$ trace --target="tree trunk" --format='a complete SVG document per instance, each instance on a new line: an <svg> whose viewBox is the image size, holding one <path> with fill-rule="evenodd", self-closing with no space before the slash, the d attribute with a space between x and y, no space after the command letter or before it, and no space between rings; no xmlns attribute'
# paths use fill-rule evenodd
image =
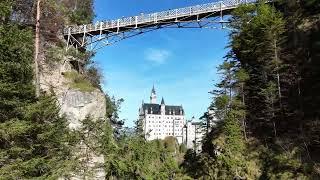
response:
<svg viewBox="0 0 320 180"><path fill-rule="evenodd" d="M280 108L282 108L282 103L281 101L282 97L281 92L280 77L279 71L278 58L277 44L277 40L275 38L274 43L274 49L276 65L277 80L278 92L279 100Z"/></svg>
<svg viewBox="0 0 320 180"><path fill-rule="evenodd" d="M246 116L247 115L243 114L243 120L242 125L243 123L242 127L243 125L243 130L245 141L247 141L246 130ZM244 90L244 83L241 83L242 98L242 103L243 107L245 107L245 103Z"/></svg>
<svg viewBox="0 0 320 180"><path fill-rule="evenodd" d="M277 133L276 126L274 118L275 118L275 115L274 110L275 112L274 107L274 101L272 97L271 97L272 111L272 116L273 128L275 139L277 137Z"/></svg>
<svg viewBox="0 0 320 180"><path fill-rule="evenodd" d="M40 84L39 71L38 60L40 41L40 20L41 10L40 6L41 0L37 0L37 5L36 22L36 27L35 38L35 42L34 47L35 45L34 64L34 69L35 83L36 93L35 91L36 97L39 97L40 95Z"/></svg>
<svg viewBox="0 0 320 180"><path fill-rule="evenodd" d="M228 73L228 84L227 84L229 87L229 108L231 111L232 105L231 107L232 101L232 84L231 86L232 76L230 70Z"/></svg>

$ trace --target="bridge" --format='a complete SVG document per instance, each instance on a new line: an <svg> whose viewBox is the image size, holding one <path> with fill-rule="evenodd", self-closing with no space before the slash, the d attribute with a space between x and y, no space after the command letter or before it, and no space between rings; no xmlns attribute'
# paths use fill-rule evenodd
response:
<svg viewBox="0 0 320 180"><path fill-rule="evenodd" d="M95 51L105 46L111 45L122 40L144 33L156 30L162 28L218 28L214 25L221 24L221 28L225 28L224 24L228 22L223 19L223 16L229 14L234 9L243 4L254 4L258 2L258 0L222 0L224 1L215 2L193 6L146 14L141 13L140 15L129 17L125 17L113 20L104 21L83 25L66 27L63 32L64 37L67 41L67 50L72 46L78 49Z"/></svg>

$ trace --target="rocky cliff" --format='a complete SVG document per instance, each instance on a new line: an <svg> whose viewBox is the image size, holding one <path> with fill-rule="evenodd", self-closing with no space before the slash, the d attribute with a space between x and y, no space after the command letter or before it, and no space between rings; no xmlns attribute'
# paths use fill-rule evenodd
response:
<svg viewBox="0 0 320 180"><path fill-rule="evenodd" d="M98 88L93 87L88 84L89 88L76 87L73 83L73 78L69 75L81 77L81 74L77 72L70 61L75 59L69 56L65 57L62 56L62 60L53 62L46 58L42 55L40 66L40 83L41 91L47 94L54 94L58 101L61 111L61 115L65 115L69 122L69 128L76 130L78 130L82 127L81 121L90 116L94 120L105 119L106 111L106 103L105 94ZM80 160L86 157L86 162L85 167L81 167L80 171L92 171L89 179L105 179L104 171L101 165L104 163L104 159L102 155L93 152L81 142L78 147L77 146L75 151ZM73 173L73 179L83 179L82 173Z"/></svg>
<svg viewBox="0 0 320 180"><path fill-rule="evenodd" d="M80 120L83 120L86 116L90 116L94 119L105 118L106 110L106 105L105 96L103 92L98 88L93 87L89 90L83 90L80 88L72 87L72 80L68 77L66 77L66 73L70 73L71 72L75 74L78 73L72 66L69 60L70 57L64 57L63 61L55 62L49 64L45 63L45 59L41 64L40 77L40 84L41 90L47 93L54 93L58 100L59 104L61 108L61 113L67 116L70 122L69 127L77 129L80 125Z"/></svg>
<svg viewBox="0 0 320 180"><path fill-rule="evenodd" d="M93 0L70 1L70 0L37 1L33 0L16 0L14 4L11 20L16 22L23 26L29 26L39 28L34 37L40 41L35 40L35 44L37 51L35 51L39 70L38 78L40 82L40 90L43 94L50 95L54 95L60 108L60 112L61 116L66 116L69 122L69 128L76 131L82 131L82 122L86 117L90 116L92 120L101 120L105 121L106 117L106 100L105 95L99 87L99 78L95 77L95 82L91 82L92 78L86 72L85 65L90 57L85 53L81 53L74 49L73 52L66 52L65 47L65 41L61 33L62 29L67 25L80 24L86 24L92 22L94 17L93 4ZM103 156L92 151L81 141L75 149L75 154L81 160L86 157L87 164L79 170L80 173L73 173L74 179L87 179L78 175L82 172L86 172L92 168L94 174L89 179L104 179L104 173L102 168L94 168L104 162ZM80 132L85 137L85 132Z"/></svg>

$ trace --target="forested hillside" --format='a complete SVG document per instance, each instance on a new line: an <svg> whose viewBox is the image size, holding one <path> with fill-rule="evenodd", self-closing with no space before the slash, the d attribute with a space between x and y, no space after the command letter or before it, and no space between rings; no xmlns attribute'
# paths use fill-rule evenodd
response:
<svg viewBox="0 0 320 180"><path fill-rule="evenodd" d="M221 80L212 92L214 99L211 105L219 122L207 136L203 146L203 152L198 155L188 154L185 165L186 172L195 178L204 179L319 179L320 172L319 155L320 151L319 146L319 86L320 78L319 74L320 40L320 2L316 0L310 1L278 1L267 4L262 3L257 6L242 6L234 11L230 26L233 30L230 34L229 52L226 56L223 63L218 69L221 73Z"/></svg>

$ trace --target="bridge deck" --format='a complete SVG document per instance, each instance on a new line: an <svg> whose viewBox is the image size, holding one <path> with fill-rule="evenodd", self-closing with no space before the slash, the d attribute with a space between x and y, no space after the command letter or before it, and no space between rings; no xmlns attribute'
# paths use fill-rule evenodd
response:
<svg viewBox="0 0 320 180"><path fill-rule="evenodd" d="M182 8L159 12L148 14L141 14L137 16L129 17L122 18L114 20L99 22L92 24L83 25L77 26L71 26L64 29L64 36L66 37L71 35L75 37L83 37L87 32L91 36L112 33L119 33L125 31L129 29L146 28L152 26L156 26L160 24L168 24L183 21L195 21L204 18L221 15L219 13L227 14L231 10L237 7L242 4L248 4L255 3L259 0L224 0L222 1L205 4L193 6Z"/></svg>

